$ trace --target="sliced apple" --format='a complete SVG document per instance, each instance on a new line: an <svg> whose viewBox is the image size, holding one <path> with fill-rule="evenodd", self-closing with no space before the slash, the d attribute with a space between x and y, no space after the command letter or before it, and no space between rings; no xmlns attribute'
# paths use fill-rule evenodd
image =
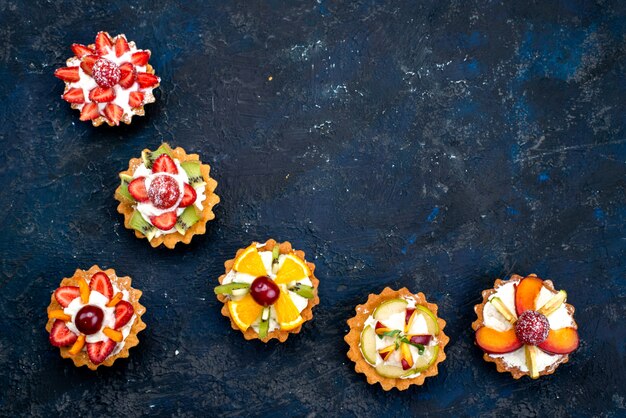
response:
<svg viewBox="0 0 626 418"><path fill-rule="evenodd" d="M407 372L401 367L386 364L382 363L376 366L376 370L378 374L384 377L391 378L400 378Z"/></svg>
<svg viewBox="0 0 626 418"><path fill-rule="evenodd" d="M529 370L529 376L533 379L537 379L539 376L539 372L537 362L537 350L536 346L530 345L525 345L525 351L526 363Z"/></svg>
<svg viewBox="0 0 626 418"><path fill-rule="evenodd" d="M544 304L538 311L540 313L544 315L544 316L548 316L556 311L566 301L567 293L563 290L561 290Z"/></svg>
<svg viewBox="0 0 626 418"><path fill-rule="evenodd" d="M376 364L376 357L377 353L376 348L376 334L371 326L366 326L362 332L360 338L360 348L363 355L366 360L371 364Z"/></svg>
<svg viewBox="0 0 626 418"><path fill-rule="evenodd" d="M483 327L478 329L475 336L477 345L486 352L492 354L504 354L519 349L523 344L518 340L514 328L506 331L498 331L487 327Z"/></svg>
<svg viewBox="0 0 626 418"><path fill-rule="evenodd" d="M577 349L579 345L579 337L576 329L567 327L569 328L565 328L554 330L550 329L547 339L537 346L542 350L550 354L568 354Z"/></svg>
<svg viewBox="0 0 626 418"><path fill-rule="evenodd" d="M494 307L509 323L513 324L517 321L517 317L512 313L499 297L494 297L489 301Z"/></svg>
<svg viewBox="0 0 626 418"><path fill-rule="evenodd" d="M412 369L412 373L425 371L427 369L435 362L438 356L439 346L435 345L436 346L424 346L424 353L416 358L414 362L414 368Z"/></svg>
<svg viewBox="0 0 626 418"><path fill-rule="evenodd" d="M426 322L428 331L429 334L435 336L439 334L439 327L437 322L437 318L432 311L431 311L426 307L421 305L417 305L415 313L413 315L421 314L424 318ZM411 330L411 325L410 323L408 329Z"/></svg>
<svg viewBox="0 0 626 418"><path fill-rule="evenodd" d="M384 302L375 309L373 315L374 319L379 321L383 321L395 314L401 313L405 311L407 307L408 303L405 299L393 299Z"/></svg>
<svg viewBox="0 0 626 418"><path fill-rule="evenodd" d="M527 276L518 283L516 287L515 298L516 312L518 316L526 310L536 310L536 301L543 285L543 281L535 276Z"/></svg>

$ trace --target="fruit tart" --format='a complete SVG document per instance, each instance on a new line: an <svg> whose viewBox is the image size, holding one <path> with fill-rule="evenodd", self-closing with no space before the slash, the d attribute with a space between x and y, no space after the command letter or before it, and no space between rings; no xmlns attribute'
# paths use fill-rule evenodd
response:
<svg viewBox="0 0 626 418"><path fill-rule="evenodd" d="M130 159L128 170L120 172L121 185L116 189L115 198L120 202L117 208L118 212L124 215L124 223L126 228L135 230L135 235L139 238L146 238L154 248L162 244L171 249L179 242L189 244L194 234L204 234L206 230L206 223L215 218L212 208L221 200L214 192L218 182L209 176L210 165L201 163L197 154L187 154L181 147L173 149L165 142L155 152L144 148L140 158Z"/></svg>
<svg viewBox="0 0 626 418"><path fill-rule="evenodd" d="M314 273L315 265L305 260L304 251L294 250L289 242L278 243L271 239L262 244L254 242L246 248L238 250L235 258L225 262L225 274L219 277L219 285L214 290L218 300L224 303L221 311L223 315L230 318L233 329L242 331L245 340L256 339L267 342L274 337L283 343L291 333L300 333L302 324L313 317L312 308L320 303L317 291L319 282Z"/></svg>
<svg viewBox="0 0 626 418"><path fill-rule="evenodd" d="M438 364L445 360L444 348L449 341L443 330L447 322L437 316L438 308L436 304L428 303L423 293L412 294L406 287L396 291L386 287L379 295L370 294L366 304L356 306L356 315L347 321L351 331L343 338L349 345L348 357L355 363L355 371L365 374L369 384L379 383L386 392L393 388L405 390L412 385L422 385L427 377L438 375Z"/></svg>
<svg viewBox="0 0 626 418"><path fill-rule="evenodd" d="M131 277L118 277L113 269L103 270L94 264L88 271L77 269L73 276L62 280L60 286L54 292L47 310L48 318L46 329L49 333L49 340L52 345L59 348L62 358L71 358L77 367L86 366L94 371L100 366L111 366L116 359L129 357L129 349L139 344L137 334L147 327L140 317L145 313L145 307L139 303L142 292L131 287Z"/></svg>
<svg viewBox="0 0 626 418"><path fill-rule="evenodd" d="M576 350L579 344L577 325L573 318L574 307L565 303L567 295L564 290L556 291L551 280L542 280L534 274L524 277L515 274L507 281L497 279L493 288L482 291L483 301L473 309L479 318L471 324L475 332L476 343L484 352L484 360L496 363L498 372L509 372L516 380L525 375L534 379L553 373L559 365L567 362L569 354Z"/></svg>
<svg viewBox="0 0 626 418"><path fill-rule="evenodd" d="M71 104L72 108L80 111L80 121L91 121L94 126L99 126L105 122L110 126L118 126L120 121L130 125L133 115L144 115L144 105L156 101L152 91L159 86L160 78L154 74L154 70L148 62L151 54L149 50L138 49L133 41L129 42L123 34L112 37L106 32L97 32L94 45L73 44L71 48L75 55L66 61L67 66L56 70L54 75L65 82L65 89L62 98Z"/></svg>

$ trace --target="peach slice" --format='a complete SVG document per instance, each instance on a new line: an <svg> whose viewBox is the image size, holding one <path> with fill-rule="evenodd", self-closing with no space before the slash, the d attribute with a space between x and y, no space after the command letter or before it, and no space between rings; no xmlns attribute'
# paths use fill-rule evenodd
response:
<svg viewBox="0 0 626 418"><path fill-rule="evenodd" d="M424 353L418 356L414 363L414 367L407 372L403 377L409 376L416 373L422 372L429 368L436 360L438 357L439 349L439 345L429 346L424 347Z"/></svg>
<svg viewBox="0 0 626 418"><path fill-rule="evenodd" d="M379 354L384 362L385 361L386 361L395 350L396 348L395 344L392 344L388 346L380 350L379 349Z"/></svg>
<svg viewBox="0 0 626 418"><path fill-rule="evenodd" d="M536 310L536 301L543 285L543 281L535 276L527 276L518 283L516 287L515 299L516 311L518 316L526 310Z"/></svg>
<svg viewBox="0 0 626 418"><path fill-rule="evenodd" d="M401 360L402 368L405 370L409 369L414 366L412 365L414 364L413 357L411 353L409 345L405 343L401 343L400 350L401 348Z"/></svg>
<svg viewBox="0 0 626 418"><path fill-rule="evenodd" d="M576 329L568 327L555 330L550 330L547 339L537 346L542 350L550 354L568 354L577 349L579 345L579 337Z"/></svg>
<svg viewBox="0 0 626 418"><path fill-rule="evenodd" d="M377 321L375 325L375 333L382 338L385 333L393 331L392 329L383 324L379 321Z"/></svg>
<svg viewBox="0 0 626 418"><path fill-rule="evenodd" d="M518 339L513 328L502 332L486 327L481 327L476 332L475 336L477 345L486 352L492 354L502 354L511 352L516 350L523 345Z"/></svg>

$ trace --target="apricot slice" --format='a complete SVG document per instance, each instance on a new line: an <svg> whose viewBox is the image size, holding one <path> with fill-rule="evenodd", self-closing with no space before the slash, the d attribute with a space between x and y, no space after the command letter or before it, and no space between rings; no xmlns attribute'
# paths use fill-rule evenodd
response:
<svg viewBox="0 0 626 418"><path fill-rule="evenodd" d="M550 330L547 339L537 346L544 351L551 354L568 354L577 349L579 345L579 337L576 329L568 327L569 328L565 328L554 330Z"/></svg>
<svg viewBox="0 0 626 418"><path fill-rule="evenodd" d="M543 281L535 276L527 276L518 283L516 289L515 298L516 312L518 316L526 310L536 310L536 301L543 285Z"/></svg>
<svg viewBox="0 0 626 418"><path fill-rule="evenodd" d="M475 336L477 345L486 352L492 354L502 354L514 351L521 347L523 344L518 339L513 328L506 331L499 331L486 327L482 327L476 331L476 335Z"/></svg>

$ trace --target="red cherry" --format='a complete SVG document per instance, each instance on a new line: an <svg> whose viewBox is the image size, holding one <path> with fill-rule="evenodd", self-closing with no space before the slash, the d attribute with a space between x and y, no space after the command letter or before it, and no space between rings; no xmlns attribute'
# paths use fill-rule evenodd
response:
<svg viewBox="0 0 626 418"><path fill-rule="evenodd" d="M86 305L77 312L75 320L75 324L78 330L82 333L86 335L90 335L98 332L101 328L104 316L103 310L96 306L90 305Z"/></svg>
<svg viewBox="0 0 626 418"><path fill-rule="evenodd" d="M168 175L160 175L153 179L148 190L148 197L155 207L161 209L167 209L176 204L180 196L180 188L178 182L172 177Z"/></svg>
<svg viewBox="0 0 626 418"><path fill-rule="evenodd" d="M550 325L548 319L542 314L536 311L528 310L522 313L515 324L515 332L518 338L523 344L534 345L540 344L547 339L550 329Z"/></svg>
<svg viewBox="0 0 626 418"><path fill-rule="evenodd" d="M260 305L265 306L269 306L275 303L280 294L280 290L277 284L270 278L266 276L260 276L253 281L250 287L250 293L254 300Z"/></svg>

